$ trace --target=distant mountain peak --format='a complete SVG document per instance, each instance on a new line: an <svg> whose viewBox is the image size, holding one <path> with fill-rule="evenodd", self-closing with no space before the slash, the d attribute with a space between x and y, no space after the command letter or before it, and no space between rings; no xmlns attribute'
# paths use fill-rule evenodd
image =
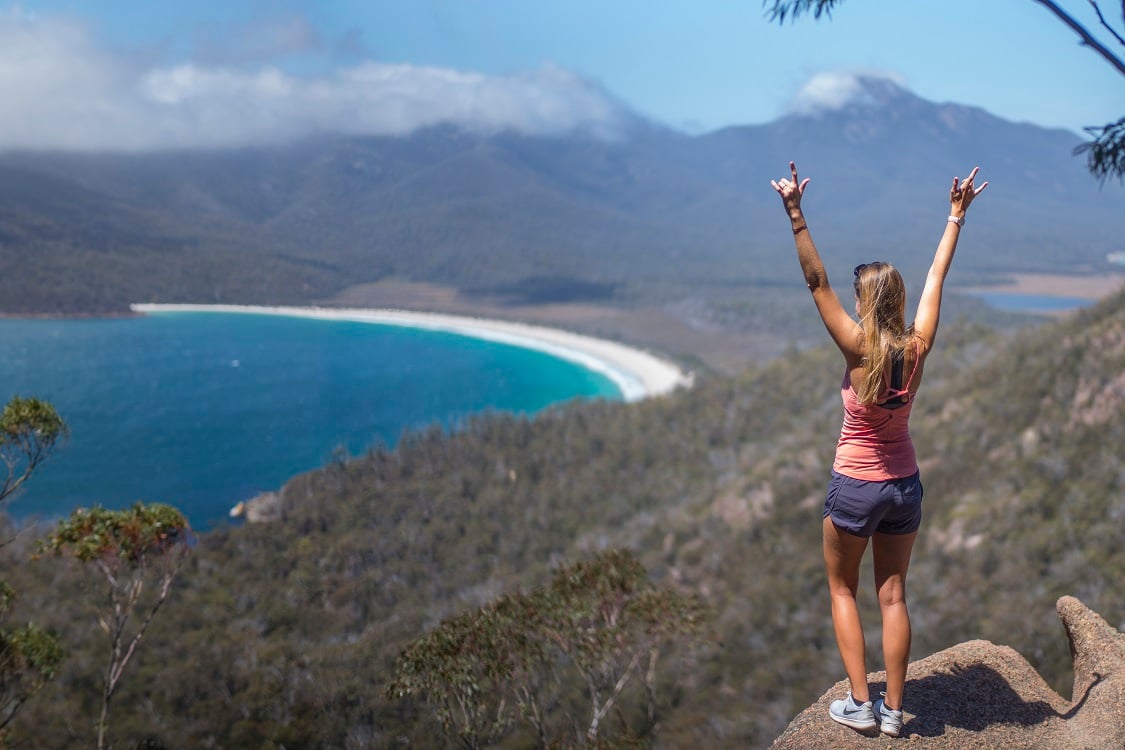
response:
<svg viewBox="0 0 1125 750"><path fill-rule="evenodd" d="M915 97L905 86L900 76L888 73L845 71L830 71L816 74L803 85L790 104L790 113L798 115L815 115L858 107L881 107L899 100Z"/></svg>

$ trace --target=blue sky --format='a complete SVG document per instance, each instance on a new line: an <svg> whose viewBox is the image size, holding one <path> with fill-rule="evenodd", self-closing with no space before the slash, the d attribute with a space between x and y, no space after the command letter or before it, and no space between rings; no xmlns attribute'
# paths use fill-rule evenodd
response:
<svg viewBox="0 0 1125 750"><path fill-rule="evenodd" d="M1033 0L847 0L829 20L806 18L781 26L766 19L759 0L367 0L224 0L159 0L44 0L0 7L0 147L135 148L232 145L283 140L318 129L395 134L444 120L487 129L510 127L533 133L581 126L613 134L620 105L665 124L692 132L769 121L799 106L811 90L826 95L856 72L891 76L923 98L979 106L1007 119L1078 130L1085 125L1101 125L1125 115L1125 79ZM1060 3L1093 30L1099 25L1086 0ZM1115 12L1115 0L1102 0L1106 13Z"/></svg>

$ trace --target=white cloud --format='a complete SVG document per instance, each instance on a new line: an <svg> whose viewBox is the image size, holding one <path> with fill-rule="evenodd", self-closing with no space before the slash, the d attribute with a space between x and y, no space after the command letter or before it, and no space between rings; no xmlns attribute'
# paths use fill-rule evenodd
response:
<svg viewBox="0 0 1125 750"><path fill-rule="evenodd" d="M560 133L580 129L611 138L624 126L625 111L596 85L555 65L504 77L439 68L365 61L318 76L296 76L269 65L254 68L189 63L172 66L140 68L128 58L99 47L86 27L60 17L42 17L12 11L0 14L0 149L146 150L164 148L220 147L285 142L318 131L400 136L422 127L448 123L488 132L511 130L532 134ZM295 24L297 38L310 38L310 31Z"/></svg>
<svg viewBox="0 0 1125 750"><path fill-rule="evenodd" d="M787 111L797 114L809 114L840 109L853 101L866 99L870 92L863 79L871 79L887 81L900 87L905 87L905 79L899 74L887 71L868 69L851 69L822 72L815 74L804 84L790 103Z"/></svg>

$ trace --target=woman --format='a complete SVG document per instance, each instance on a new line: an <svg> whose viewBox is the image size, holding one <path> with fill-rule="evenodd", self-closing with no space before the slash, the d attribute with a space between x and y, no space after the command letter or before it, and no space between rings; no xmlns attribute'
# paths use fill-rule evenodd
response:
<svg viewBox="0 0 1125 750"><path fill-rule="evenodd" d="M937 330L943 286L969 206L988 184L973 186L979 167L961 182L955 176L950 192L950 215L925 283L912 328L905 325L905 287L899 272L886 262L860 264L853 273L858 323L850 317L830 286L800 205L809 180L799 181L795 164L790 161L791 178L771 181L790 217L800 265L819 314L846 362L842 391L844 418L824 509L823 548L830 593L834 632L851 688L846 698L830 704L831 719L862 731L879 726L882 733L898 737L902 727L902 700L911 640L910 622L905 597L905 578L921 517L922 486L908 428L909 416ZM883 651L887 677L884 697L872 704L866 679L865 642L856 600L861 560L870 539L872 543L875 581L882 618Z"/></svg>

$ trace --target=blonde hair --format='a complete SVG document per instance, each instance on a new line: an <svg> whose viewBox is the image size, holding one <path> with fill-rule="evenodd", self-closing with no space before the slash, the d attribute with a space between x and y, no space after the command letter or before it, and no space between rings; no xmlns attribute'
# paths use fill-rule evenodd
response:
<svg viewBox="0 0 1125 750"><path fill-rule="evenodd" d="M882 262L859 265L855 271L854 289L859 303L860 343L864 373L862 380L854 390L861 404L874 404L885 389L884 375L888 370L894 353L903 354L911 346L914 336L913 327L906 328L905 319L906 293L902 276L891 264Z"/></svg>

